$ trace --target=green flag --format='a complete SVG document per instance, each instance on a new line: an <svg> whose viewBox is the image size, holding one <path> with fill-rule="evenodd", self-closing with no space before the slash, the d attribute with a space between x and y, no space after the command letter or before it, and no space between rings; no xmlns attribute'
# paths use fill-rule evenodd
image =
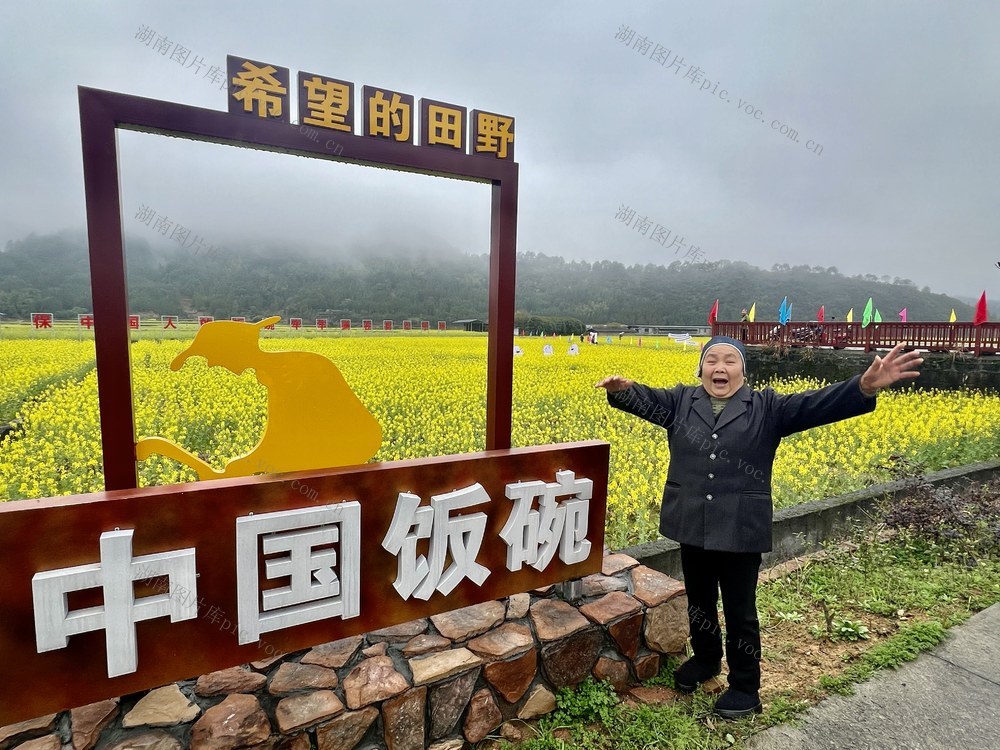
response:
<svg viewBox="0 0 1000 750"><path fill-rule="evenodd" d="M870 296L864 309L862 323L862 328L868 327L872 321L873 305L873 301Z"/></svg>
<svg viewBox="0 0 1000 750"><path fill-rule="evenodd" d="M874 315L873 322L876 323L880 323L882 322L882 318L880 314L880 311L876 308Z"/></svg>

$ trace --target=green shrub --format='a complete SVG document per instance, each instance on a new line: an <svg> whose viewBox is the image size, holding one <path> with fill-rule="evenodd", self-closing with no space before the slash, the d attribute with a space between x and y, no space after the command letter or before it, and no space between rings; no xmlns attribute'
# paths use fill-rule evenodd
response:
<svg viewBox="0 0 1000 750"><path fill-rule="evenodd" d="M545 720L546 726L562 726L578 724L589 724L599 722L607 726L611 725L619 710L618 696L610 682L606 680L598 681L589 676L575 688L564 688L559 690L556 696L557 710Z"/></svg>

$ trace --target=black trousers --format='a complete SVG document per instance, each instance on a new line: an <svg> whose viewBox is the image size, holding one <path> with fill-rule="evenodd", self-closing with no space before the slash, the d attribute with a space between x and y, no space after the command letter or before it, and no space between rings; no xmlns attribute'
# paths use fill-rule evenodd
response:
<svg viewBox="0 0 1000 750"><path fill-rule="evenodd" d="M742 553L714 551L681 544L681 560L688 600L688 613L694 657L703 662L714 662L722 659L723 648L717 608L719 594L721 590L726 629L726 644L725 653L729 669L728 681L731 688L754 694L760 687L760 631L756 608L756 585L762 557L761 553Z"/></svg>

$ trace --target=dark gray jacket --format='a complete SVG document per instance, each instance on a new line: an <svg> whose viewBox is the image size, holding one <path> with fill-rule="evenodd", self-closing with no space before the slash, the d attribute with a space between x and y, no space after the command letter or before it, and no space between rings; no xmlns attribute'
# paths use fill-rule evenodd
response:
<svg viewBox="0 0 1000 750"><path fill-rule="evenodd" d="M757 391L744 385L730 399L716 421L709 396L702 386L679 385L671 389L657 389L636 383L624 392L608 393L608 402L615 407L666 428L671 456L660 516L660 533L680 543L715 550L738 552L768 552L772 545L772 510L771 483L773 460L780 440L789 434L874 411L877 398L864 396L859 387L860 376L816 390L784 395L769 388Z"/></svg>

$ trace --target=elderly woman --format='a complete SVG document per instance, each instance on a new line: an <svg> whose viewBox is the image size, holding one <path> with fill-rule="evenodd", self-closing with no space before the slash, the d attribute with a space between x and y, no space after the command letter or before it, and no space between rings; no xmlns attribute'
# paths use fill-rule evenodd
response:
<svg viewBox="0 0 1000 750"><path fill-rule="evenodd" d="M686 693L720 673L723 647L716 610L720 589L725 619L729 689L717 700L715 712L726 718L738 718L760 711L760 637L755 598L757 578L763 553L772 547L771 469L780 440L789 434L874 411L877 391L898 381L917 377L922 358L897 346L883 357L877 356L864 373L821 389L782 396L769 388L752 391L746 384L745 347L735 339L716 335L703 346L696 376L702 380L700 386L678 385L670 389L648 387L616 375L595 384L606 391L610 405L666 428L671 456L660 514L660 533L680 543L682 568L687 594L693 657L676 669L676 686Z"/></svg>

